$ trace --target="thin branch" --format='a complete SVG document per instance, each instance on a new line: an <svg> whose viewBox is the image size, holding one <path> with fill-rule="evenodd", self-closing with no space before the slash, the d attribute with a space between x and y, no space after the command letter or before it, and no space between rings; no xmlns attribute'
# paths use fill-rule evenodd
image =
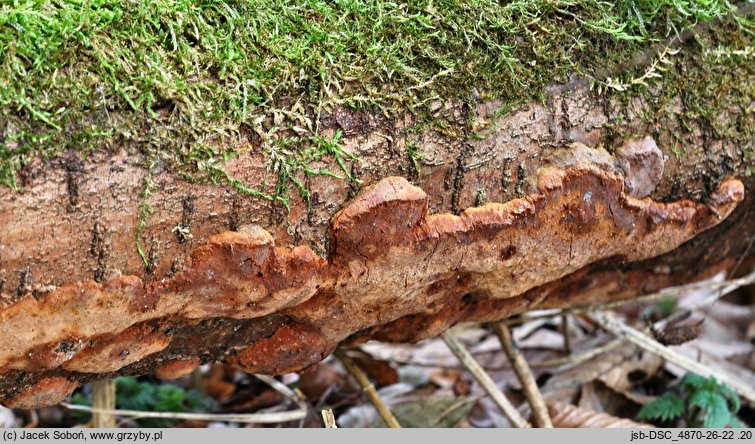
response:
<svg viewBox="0 0 755 444"><path fill-rule="evenodd" d="M476 395L462 398L454 403L443 411L439 416L429 423L427 427L430 428L434 427L450 415L457 410L466 406L466 405L473 404L477 402L485 396L483 395Z"/></svg>
<svg viewBox="0 0 755 444"><path fill-rule="evenodd" d="M395 417L379 396L375 388L366 375L348 355L343 350L339 348L334 353L336 357L340 360L346 369L357 382L369 399L381 417L390 428L401 428L401 426Z"/></svg>
<svg viewBox="0 0 755 444"><path fill-rule="evenodd" d="M105 414L136 418L153 418L223 422L254 423L264 424L290 422L307 418L307 406L297 398L294 392L286 386L273 378L262 375L254 375L297 404L299 409L285 412L273 412L238 414L195 413L191 412L152 412L133 410L111 409L105 409L67 403L61 403L60 405L70 410L83 411L95 414Z"/></svg>
<svg viewBox="0 0 755 444"><path fill-rule="evenodd" d="M566 354L571 354L571 346L570 339L568 318L569 314L564 312L561 316L561 330L563 338L564 344L564 350Z"/></svg>
<svg viewBox="0 0 755 444"><path fill-rule="evenodd" d="M105 379L91 383L92 395L92 406L97 409L108 410L113 410L116 406L116 387L114 379ZM116 419L114 415L106 413L93 412L91 424L93 428L114 428L116 425Z"/></svg>
<svg viewBox="0 0 755 444"><path fill-rule="evenodd" d="M551 359L539 362L534 362L530 364L531 367L540 368L555 367L567 364L580 364L589 360L596 356L615 349L624 342L622 339L615 339L597 347L593 348L582 353L570 355L565 357Z"/></svg>
<svg viewBox="0 0 755 444"><path fill-rule="evenodd" d="M307 402L306 401L306 396L297 388L293 390L281 382L270 376L258 374L253 375L267 384L272 388L282 394L288 399L298 406L299 410L307 412L309 411ZM299 421L299 428L303 427L305 418L301 418Z"/></svg>
<svg viewBox="0 0 755 444"><path fill-rule="evenodd" d="M255 374L254 376L285 396L287 398L294 403L301 409L306 410L307 406L297 394L291 389L287 386L281 382L270 376L258 374Z"/></svg>
<svg viewBox="0 0 755 444"><path fill-rule="evenodd" d="M663 345L641 332L634 329L602 312L590 313L591 318L605 330L636 345L641 348L659 356L671 363L691 372L707 377L713 376L720 382L726 384L741 396L751 402L755 402L755 389L748 384L728 374L708 368L700 363Z"/></svg>
<svg viewBox="0 0 755 444"><path fill-rule="evenodd" d="M531 426L522 416L516 408L504 395L492 379L457 338L448 331L442 333L442 337L450 349L471 373L484 389L503 413L515 427L522 428L527 428Z"/></svg>
<svg viewBox="0 0 755 444"><path fill-rule="evenodd" d="M493 329L500 341L503 349L509 360L522 386L524 394L532 409L532 413L533 421L537 427L544 428L552 428L553 426L545 403L536 381L524 356L514 342L510 329L505 323L500 322L493 324Z"/></svg>
<svg viewBox="0 0 755 444"><path fill-rule="evenodd" d="M678 312L655 324L655 328L662 329L666 326L686 317L686 316L695 311L714 303L724 296L736 290L742 286L747 285L753 282L747 282L748 280L755 281L755 270L743 278L737 280L729 281L735 283L721 287L719 292L712 294L692 305L683 309ZM737 282L735 281L740 281L744 279L746 283Z"/></svg>
<svg viewBox="0 0 755 444"><path fill-rule="evenodd" d="M36 428L39 423L39 417L38 413L36 409L32 409L30 410L29 411L30 419L28 423L23 426L25 428Z"/></svg>
<svg viewBox="0 0 755 444"><path fill-rule="evenodd" d="M749 274L740 278L718 282L707 281L699 283L665 289L659 292L632 298L598 304L586 305L561 309L536 310L503 320L510 326L519 325L534 320L554 317L567 313L582 313L597 310L604 310L618 307L632 303L646 302L667 297L676 297L684 295L692 291L708 289L713 290L718 289L722 290L704 301L689 309L695 309L708 304L741 287L755 283L755 270Z"/></svg>
<svg viewBox="0 0 755 444"><path fill-rule="evenodd" d="M102 413L135 418L155 418L220 422L257 423L277 423L288 422L298 420L305 418L307 414L306 410L299 410L284 412L273 412L242 414L223 414L201 413L177 412L150 412L133 410L111 409L102 409L81 405L76 405L63 402L60 405L70 410L90 412L91 413Z"/></svg>
<svg viewBox="0 0 755 444"><path fill-rule="evenodd" d="M326 428L338 428L338 427L335 421L334 415L331 409L323 409L321 412L322 418L323 416L323 421Z"/></svg>

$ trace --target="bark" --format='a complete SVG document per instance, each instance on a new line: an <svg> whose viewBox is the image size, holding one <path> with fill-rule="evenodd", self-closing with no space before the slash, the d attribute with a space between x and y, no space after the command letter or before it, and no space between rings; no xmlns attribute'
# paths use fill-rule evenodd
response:
<svg viewBox="0 0 755 444"><path fill-rule="evenodd" d="M414 341L437 334L461 320L491 321L536 308L560 307L636 296L734 267L752 258L755 223L749 157L752 147L713 137L701 126L688 130L684 156L671 154L680 123L653 128L639 116L646 103L636 102L636 114L619 124L620 105L592 91L584 81L550 88L543 103L529 103L496 120L499 103L438 105L437 113L468 130L470 121L494 123L484 138L458 137L430 129L408 141L412 118L390 119L342 108L322 117L323 133L345 132L345 149L363 159L350 165L363 186L324 176L300 177L311 192L310 204L294 195L289 215L276 202L240 194L227 187L185 181L159 163L151 172L157 191L147 200L155 212L145 219L140 236L148 261L146 268L134 248L148 172L144 158L120 147L82 160L71 154L25 168L22 194L0 188L0 279L3 299L0 353L0 397L7 406L32 407L59 402L81 382L154 371L167 377L185 374L201 362L225 361L250 372L277 374L299 370L322 360L340 343L358 343L365 340ZM245 184L264 184L262 191L273 192L274 178L266 175L266 158L252 139L240 143L246 154L230 161L225 170ZM425 155L418 173L407 155L407 143L418 143ZM317 167L339 170L337 163L325 161Z"/></svg>

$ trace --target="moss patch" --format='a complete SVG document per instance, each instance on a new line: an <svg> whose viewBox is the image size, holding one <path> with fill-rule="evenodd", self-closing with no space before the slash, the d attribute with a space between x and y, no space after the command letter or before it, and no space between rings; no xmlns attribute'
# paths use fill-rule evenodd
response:
<svg viewBox="0 0 755 444"><path fill-rule="evenodd" d="M692 178L703 178L708 192L716 187L719 181L737 169L737 164L744 164L747 177L755 172L755 153L753 147L755 136L755 113L752 105L755 94L755 15L750 14L726 20L709 31L697 34L678 55L668 48L646 66L624 72L621 77L596 83L597 88L619 104L619 116L614 123L615 137L624 138L635 135L621 120L624 116L640 113L640 121L644 122L643 134L661 133L673 139L667 143L676 157L693 154L686 151L691 141L701 137L706 142L695 144L695 157L711 163L705 167L691 170ZM727 152L721 152L715 144L721 140L732 145ZM680 198L684 190L680 187L679 194L671 197ZM711 171L713 176L704 176ZM670 127L678 130L668 131Z"/></svg>
<svg viewBox="0 0 755 444"><path fill-rule="evenodd" d="M679 31L732 10L724 0L639 0L626 2L526 0L503 3L496 0L421 0L395 3L383 0L259 0L237 1L158 0L149 1L71 0L18 0L0 5L0 183L18 189L17 170L35 157L48 158L69 149L85 153L117 145L140 151L146 158L168 161L173 169L191 179L226 183L243 192L283 201L290 186L308 195L296 176L318 174L349 178L348 155L339 149L338 139L320 135L319 117L340 105L393 115L402 111L421 115L430 101L462 99L466 102L494 98L512 102L536 98L547 85L568 80L569 74L589 75ZM232 146L243 130L259 139L277 183L275 195L267 195L228 176L221 167L228 158L239 154ZM336 158L343 171L314 171L307 165L324 155Z"/></svg>

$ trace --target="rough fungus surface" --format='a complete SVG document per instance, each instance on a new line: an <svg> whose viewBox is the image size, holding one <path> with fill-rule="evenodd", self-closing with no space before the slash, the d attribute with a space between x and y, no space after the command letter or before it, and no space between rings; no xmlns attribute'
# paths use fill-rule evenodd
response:
<svg viewBox="0 0 755 444"><path fill-rule="evenodd" d="M170 279L143 282L135 276L114 277L101 283L89 281L54 288L22 298L0 310L0 399L8 406L28 408L59 402L82 382L122 374L156 373L158 377L170 378L184 375L201 363L220 359L250 372L275 374L299 370L321 361L341 342L356 343L366 340L414 341L435 335L461 320L490 321L530 309L573 304L596 296L579 278L586 266L609 259L632 262L664 254L726 218L744 198L744 187L738 180L724 180L704 205L685 200L665 204L635 197L648 194L647 184L657 182L657 171L646 177L632 177L631 169L598 160L604 154L588 152L590 161L560 158L538 172L535 192L520 199L465 209L460 215L428 214L427 194L402 178L388 177L366 188L331 220L329 259L322 258L305 245L294 248L277 247L272 236L261 227L249 226L216 235L194 251L189 264ZM592 289L600 285L598 273L591 281ZM632 296L615 290L611 297Z"/></svg>

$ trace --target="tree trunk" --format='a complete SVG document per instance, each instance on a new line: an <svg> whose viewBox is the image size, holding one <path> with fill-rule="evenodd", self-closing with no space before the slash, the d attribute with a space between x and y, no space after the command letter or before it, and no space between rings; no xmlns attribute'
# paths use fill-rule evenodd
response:
<svg viewBox="0 0 755 444"><path fill-rule="evenodd" d="M81 382L156 371L165 378L185 374L201 362L224 361L250 372L276 374L300 370L325 358L338 344L370 340L415 341L435 335L460 321L491 321L533 309L570 306L637 296L752 263L754 241L752 63L742 63L734 84L711 73L699 78L691 70L727 71L726 57L716 61L688 35L670 71L685 71L682 77L671 74L653 86L620 91L605 79L574 81L545 90L542 101L521 104L500 116L504 102L437 103L435 113L454 126L412 131L415 117L390 118L342 107L320 117L323 135L343 131L343 150L361 158L348 166L362 184L325 176L297 177L310 193L309 201L292 193L289 212L279 202L238 192L239 187L191 182L172 171L160 157L146 157L122 146L83 158L71 153L28 165L21 174L23 193L0 188L0 279L3 299L0 353L0 397L6 405L29 408L59 402ZM223 166L229 177L272 195L276 185L266 170L267 158L252 136L238 145L245 152ZM637 56L638 66L610 67L616 78L637 78L665 53L660 50ZM713 112L689 118L691 103L705 99ZM324 159L311 167L339 171L337 161Z"/></svg>

